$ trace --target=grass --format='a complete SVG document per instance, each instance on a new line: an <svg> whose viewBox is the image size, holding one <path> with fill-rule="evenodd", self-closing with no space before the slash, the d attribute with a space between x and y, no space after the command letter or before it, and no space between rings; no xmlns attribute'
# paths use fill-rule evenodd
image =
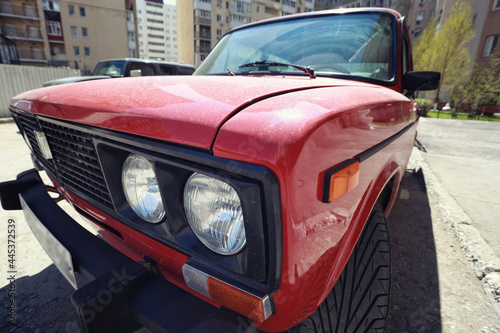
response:
<svg viewBox="0 0 500 333"><path fill-rule="evenodd" d="M467 114L465 113L457 113L457 114L456 118L453 118L451 112L440 111L439 114L439 118L438 116L438 112L436 111L428 111L427 113L427 117L431 118L450 119L471 120L489 121L496 122L500 122L500 117L488 116L475 116L474 118L470 119L469 119Z"/></svg>

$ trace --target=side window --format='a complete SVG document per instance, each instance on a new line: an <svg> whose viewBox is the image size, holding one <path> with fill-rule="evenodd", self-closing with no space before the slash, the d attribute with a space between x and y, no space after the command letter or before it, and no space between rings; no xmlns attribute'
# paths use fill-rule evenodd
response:
<svg viewBox="0 0 500 333"><path fill-rule="evenodd" d="M180 66L176 69L178 69L178 74L181 75L192 75L190 74L194 73L195 69L191 67L186 67Z"/></svg>
<svg viewBox="0 0 500 333"><path fill-rule="evenodd" d="M144 63L138 63L134 62L130 64L130 71L135 70L141 70L141 76L153 76L155 73L154 69L152 64ZM127 75L130 76L130 74Z"/></svg>
<svg viewBox="0 0 500 333"><path fill-rule="evenodd" d="M176 74L175 70L173 66L165 65L160 64L159 67L160 71L160 75L174 75Z"/></svg>

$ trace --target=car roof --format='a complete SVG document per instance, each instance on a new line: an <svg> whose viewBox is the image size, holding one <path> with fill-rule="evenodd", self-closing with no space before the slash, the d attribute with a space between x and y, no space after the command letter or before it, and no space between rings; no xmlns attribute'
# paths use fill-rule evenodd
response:
<svg viewBox="0 0 500 333"><path fill-rule="evenodd" d="M149 63L163 64L170 65L178 66L191 67L195 68L194 67L193 65L185 64L186 63L171 62L158 60L150 59L130 58L116 58L112 59L105 59L98 62L116 61L136 62Z"/></svg>

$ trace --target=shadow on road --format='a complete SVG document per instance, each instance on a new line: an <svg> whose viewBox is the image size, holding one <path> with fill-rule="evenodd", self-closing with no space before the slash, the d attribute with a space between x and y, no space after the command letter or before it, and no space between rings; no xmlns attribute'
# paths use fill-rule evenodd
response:
<svg viewBox="0 0 500 333"><path fill-rule="evenodd" d="M441 332L442 325L441 320L438 273L437 259L430 207L427 195L423 172L421 170L415 173L407 171L402 182L398 198L389 217L389 229L391 241L392 261L392 280L389 313L387 332Z"/></svg>
<svg viewBox="0 0 500 333"><path fill-rule="evenodd" d="M59 332L66 333L75 332L80 332L78 325L76 313L71 304L70 296L74 289L66 281L58 270L54 265L50 265L38 274L30 276L25 276L16 280L15 285L15 325L9 323L10 318L8 313L2 311L0 326L0 332ZM8 296L8 286L0 289L1 303L6 308L9 303L5 298Z"/></svg>

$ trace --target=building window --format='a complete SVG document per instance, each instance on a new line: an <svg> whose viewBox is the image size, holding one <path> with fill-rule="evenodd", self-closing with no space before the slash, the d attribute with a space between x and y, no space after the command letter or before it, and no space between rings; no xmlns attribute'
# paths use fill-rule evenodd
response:
<svg viewBox="0 0 500 333"><path fill-rule="evenodd" d="M80 15L82 17L86 17L86 14L85 7L79 7Z"/></svg>
<svg viewBox="0 0 500 333"><path fill-rule="evenodd" d="M296 4L295 0L281 0L282 5L283 5L295 8L296 6ZM243 13L243 12L236 10L237 12L242 13ZM236 4L236 6L238 6L238 2L240 2L239 0Z"/></svg>
<svg viewBox="0 0 500 333"><path fill-rule="evenodd" d="M84 51L85 57L90 57L90 48L88 47L84 47Z"/></svg>
<svg viewBox="0 0 500 333"><path fill-rule="evenodd" d="M47 21L47 34L51 36L62 36L62 34L60 22L54 21Z"/></svg>
<svg viewBox="0 0 500 333"><path fill-rule="evenodd" d="M73 5L68 5L68 11L70 16L75 16L75 9Z"/></svg>
<svg viewBox="0 0 500 333"><path fill-rule="evenodd" d="M496 0L496 3L494 9L500 9L500 0Z"/></svg>
<svg viewBox="0 0 500 333"><path fill-rule="evenodd" d="M216 33L217 31L217 38L220 39L222 35L222 30L221 29L217 29Z"/></svg>
<svg viewBox="0 0 500 333"><path fill-rule="evenodd" d="M82 27L82 37L87 38L88 38L88 29L86 27Z"/></svg>
<svg viewBox="0 0 500 333"><path fill-rule="evenodd" d="M134 32L128 32L128 41L130 42L134 42L135 44L135 36Z"/></svg>
<svg viewBox="0 0 500 333"><path fill-rule="evenodd" d="M219 14L217 14L217 22L222 22L222 16Z"/></svg>
<svg viewBox="0 0 500 333"><path fill-rule="evenodd" d="M32 58L38 60L44 60L44 57L41 48L37 47L31 47Z"/></svg>
<svg viewBox="0 0 500 333"><path fill-rule="evenodd" d="M210 19L211 17L211 12L209 11L204 10L200 10L200 12L199 13L201 18L203 18Z"/></svg>
<svg viewBox="0 0 500 333"><path fill-rule="evenodd" d="M482 56L484 57L488 57L493 55L495 52L496 47L498 42L499 35L495 35L491 36L488 36L485 41L485 44Z"/></svg>
<svg viewBox="0 0 500 333"><path fill-rule="evenodd" d="M422 20L423 22L425 11L419 11L417 15L416 22L418 25Z"/></svg>
<svg viewBox="0 0 500 333"><path fill-rule="evenodd" d="M78 37L78 31L76 26L71 26L71 33L73 37Z"/></svg>
<svg viewBox="0 0 500 333"><path fill-rule="evenodd" d="M217 3L217 7L222 8L222 0L218 0Z"/></svg>
<svg viewBox="0 0 500 333"><path fill-rule="evenodd" d="M77 57L81 56L80 55L80 48L77 46L75 46L73 47L74 51L74 55Z"/></svg>
<svg viewBox="0 0 500 333"><path fill-rule="evenodd" d="M127 16L127 22L132 23L134 23L134 19L133 12L127 12L126 18Z"/></svg>

